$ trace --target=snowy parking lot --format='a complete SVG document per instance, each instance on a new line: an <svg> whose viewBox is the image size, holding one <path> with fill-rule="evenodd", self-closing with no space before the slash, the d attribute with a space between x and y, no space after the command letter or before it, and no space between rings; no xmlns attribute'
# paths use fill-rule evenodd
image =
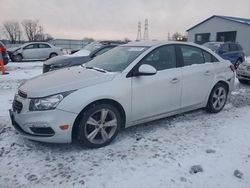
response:
<svg viewBox="0 0 250 188"><path fill-rule="evenodd" d="M108 187L120 188L137 187L153 188L192 187L196 188L200 187L209 188L221 187L226 188L250 188L250 85L242 85L236 79L234 91L224 110L217 114L210 114L203 110L199 110L129 128L121 132L115 141L108 146L98 149L85 149L76 143L70 144L49 144L30 141L21 137L12 126L7 112L11 107L13 97L19 84L24 80L42 73L42 62L24 62L22 63L9 63L6 68L10 75L0 75L0 187L59 187L63 186L68 187Z"/></svg>

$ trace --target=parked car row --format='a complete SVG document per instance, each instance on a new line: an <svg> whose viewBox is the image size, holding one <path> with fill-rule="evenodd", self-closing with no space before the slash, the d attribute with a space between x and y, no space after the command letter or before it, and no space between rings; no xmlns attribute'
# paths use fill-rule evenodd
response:
<svg viewBox="0 0 250 188"><path fill-rule="evenodd" d="M116 47L80 66L76 66L47 73L27 81L20 86L14 100L10 115L14 127L25 137L29 139L45 142L67 143L75 139L85 146L95 148L106 146L115 138L121 129L138 124L205 107L210 113L217 113L222 110L233 87L235 76L234 67L229 61L225 60L208 48L190 43L149 41L142 42L133 42Z"/></svg>
<svg viewBox="0 0 250 188"><path fill-rule="evenodd" d="M24 60L46 60L53 57L64 54L62 48L54 46L48 43L42 42L31 42L33 43L28 43L24 44L19 47L13 48L9 48L7 51L10 58L13 62L20 62Z"/></svg>
<svg viewBox="0 0 250 188"><path fill-rule="evenodd" d="M83 64L89 61L95 57L100 55L110 50L119 45L124 44L124 42L112 41L104 41L100 42L93 42L87 45L82 49L74 53L75 54L59 56L48 60L43 64L43 73L67 67L75 66Z"/></svg>

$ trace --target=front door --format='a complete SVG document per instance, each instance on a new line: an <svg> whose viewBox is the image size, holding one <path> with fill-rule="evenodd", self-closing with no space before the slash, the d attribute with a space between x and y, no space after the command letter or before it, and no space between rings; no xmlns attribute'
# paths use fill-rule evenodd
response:
<svg viewBox="0 0 250 188"><path fill-rule="evenodd" d="M38 44L36 43L32 44L30 44L24 47L23 50L22 54L24 59L38 59L37 55L39 51Z"/></svg>
<svg viewBox="0 0 250 188"><path fill-rule="evenodd" d="M181 87L182 77L181 68L177 68L176 64L175 45L166 45L158 48L149 53L139 64L148 64L154 66L158 72L154 75L150 76L142 76L132 77L132 112L134 121L139 121L145 118L154 117L154 116L163 115L168 112L172 112L180 108L181 92Z"/></svg>

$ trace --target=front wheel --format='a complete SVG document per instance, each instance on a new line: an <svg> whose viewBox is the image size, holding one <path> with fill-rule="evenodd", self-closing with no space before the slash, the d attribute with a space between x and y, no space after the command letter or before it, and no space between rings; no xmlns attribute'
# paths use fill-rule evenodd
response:
<svg viewBox="0 0 250 188"><path fill-rule="evenodd" d="M19 55L14 55L13 58L14 62L21 62L23 58L21 54L17 54Z"/></svg>
<svg viewBox="0 0 250 188"><path fill-rule="evenodd" d="M99 148L108 145L117 135L120 129L122 121L121 122L121 117L119 112L114 106L107 104L97 104L90 108L84 113L78 129L79 139L81 143L82 144L87 147L92 148Z"/></svg>
<svg viewBox="0 0 250 188"><path fill-rule="evenodd" d="M207 105L207 110L212 113L217 113L221 111L224 107L227 101L228 92L227 88L224 84L220 83L218 83L213 89L210 94L209 99Z"/></svg>

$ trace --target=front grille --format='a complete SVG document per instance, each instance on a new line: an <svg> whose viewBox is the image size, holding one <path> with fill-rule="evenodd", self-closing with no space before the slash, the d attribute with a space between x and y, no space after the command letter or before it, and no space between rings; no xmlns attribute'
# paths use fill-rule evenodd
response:
<svg viewBox="0 0 250 188"><path fill-rule="evenodd" d="M20 113L23 107L23 104L20 102L16 100L14 100L12 105L13 109L13 111L18 112L16 113Z"/></svg>
<svg viewBox="0 0 250 188"><path fill-rule="evenodd" d="M43 64L43 73L49 72L50 68L50 65Z"/></svg>
<svg viewBox="0 0 250 188"><path fill-rule="evenodd" d="M20 90L18 90L18 95L23 98L27 98L27 94Z"/></svg>

